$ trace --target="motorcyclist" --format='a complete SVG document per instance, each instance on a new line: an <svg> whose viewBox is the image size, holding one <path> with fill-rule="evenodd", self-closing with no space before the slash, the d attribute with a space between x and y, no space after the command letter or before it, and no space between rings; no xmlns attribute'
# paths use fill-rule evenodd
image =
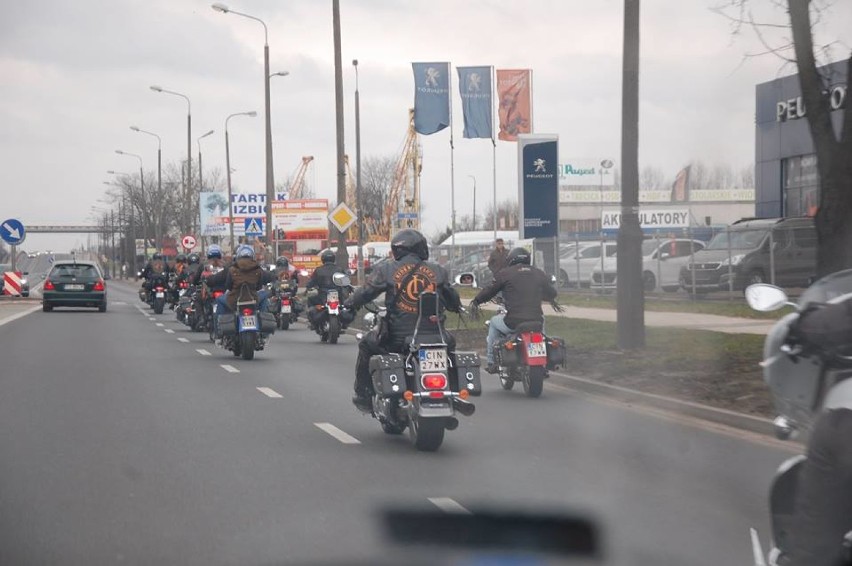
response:
<svg viewBox="0 0 852 566"><path fill-rule="evenodd" d="M327 250L322 253L320 257L322 265L316 268L306 284L307 304L311 307L317 306L325 303L326 297L325 291L337 288L333 281L333 275L341 271L335 264L336 258L335 252ZM308 321L312 324L318 310L309 307L308 316ZM344 300L347 298L341 295L340 299Z"/></svg>
<svg viewBox="0 0 852 566"><path fill-rule="evenodd" d="M496 273L491 284L480 291L471 303L472 310L476 310L480 304L487 302L501 292L506 310L506 314L498 314L491 318L487 338L487 373L497 373L498 369L492 350L495 343L512 332L520 323L542 321L544 316L541 307L542 301L550 301L556 309L560 310L555 301L557 293L548 276L541 270L531 265L531 253L524 248L514 248L507 256L507 266Z"/></svg>
<svg viewBox="0 0 852 566"><path fill-rule="evenodd" d="M229 268L207 278L208 287L214 288L218 285L227 291L217 299L218 308L217 313L235 312L238 298L241 289L244 284L248 285L249 289L258 301L258 309L262 311L266 309L267 292L262 287L267 283L274 281L275 277L272 273L262 269L255 257L255 252L253 247L249 245L242 245L237 248L234 262Z"/></svg>
<svg viewBox="0 0 852 566"><path fill-rule="evenodd" d="M151 284L154 277L168 275L170 270L164 258L163 254L159 252L155 252L147 263L143 268L140 273L143 280L142 287L149 293L152 287Z"/></svg>
<svg viewBox="0 0 852 566"><path fill-rule="evenodd" d="M200 255L196 253L192 253L187 256L187 262L186 273L188 281L189 281L191 285L194 280L197 273L203 269L200 263Z"/></svg>
<svg viewBox="0 0 852 566"><path fill-rule="evenodd" d="M191 278L190 283L195 286L200 285L204 278L222 270L223 268L223 255L221 249L218 245L214 244L208 248L206 256L207 258L207 264L204 269L200 269L196 270L194 276Z"/></svg>
<svg viewBox="0 0 852 566"><path fill-rule="evenodd" d="M418 318L420 294L425 291L434 291L439 295L442 307L454 312L459 312L461 308L460 296L450 285L447 271L436 263L427 261L429 256L427 240L420 232L412 229L404 229L397 233L391 241L392 261L384 262L375 268L364 285L345 301L344 308L357 309L384 293L387 312L383 324L366 335L359 343L359 353L356 366L355 393L352 401L360 410L368 412L372 409L373 386L369 370L370 356L392 352L404 353L406 347L405 339L414 333ZM455 341L451 334L444 332L449 351L454 351Z"/></svg>
<svg viewBox="0 0 852 566"><path fill-rule="evenodd" d="M789 566L831 566L848 563L841 560L841 543L847 534L852 532L852 450L848 441L852 436L852 383L831 384L831 404L819 400L821 413L817 416L807 445L807 459L803 464L796 494L795 515L788 531ZM837 353L848 356L852 345L852 299L805 309L790 326L787 342L801 349L803 355ZM842 367L848 367L848 362L844 361ZM826 357L826 363L833 363Z"/></svg>
<svg viewBox="0 0 852 566"><path fill-rule="evenodd" d="M295 269L291 266L287 256L279 256L276 260L274 271L279 282L285 281L289 283L294 294L298 291L298 278Z"/></svg>
<svg viewBox="0 0 852 566"><path fill-rule="evenodd" d="M185 278L187 265L187 256L182 253L176 255L175 259L174 272L178 280Z"/></svg>

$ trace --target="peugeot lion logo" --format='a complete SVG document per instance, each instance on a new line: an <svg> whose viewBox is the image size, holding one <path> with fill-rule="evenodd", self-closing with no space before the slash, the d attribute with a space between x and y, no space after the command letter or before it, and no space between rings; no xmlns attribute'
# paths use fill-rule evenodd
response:
<svg viewBox="0 0 852 566"><path fill-rule="evenodd" d="M432 67L427 67L425 74L425 82L427 87L437 87L438 85L439 72L436 68Z"/></svg>
<svg viewBox="0 0 852 566"><path fill-rule="evenodd" d="M533 164L535 167L534 173L546 173L545 163L546 163L544 159L539 158L534 161L533 160Z"/></svg>
<svg viewBox="0 0 852 566"><path fill-rule="evenodd" d="M468 83L467 90L470 92L479 92L481 89L481 77L479 73L471 73L468 78Z"/></svg>

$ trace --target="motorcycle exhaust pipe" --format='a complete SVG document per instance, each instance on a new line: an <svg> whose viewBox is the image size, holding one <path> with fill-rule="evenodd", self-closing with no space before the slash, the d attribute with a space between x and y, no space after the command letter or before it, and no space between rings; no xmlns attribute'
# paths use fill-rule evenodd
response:
<svg viewBox="0 0 852 566"><path fill-rule="evenodd" d="M452 401L454 409L463 415L468 417L474 414L476 408L474 404L454 397Z"/></svg>

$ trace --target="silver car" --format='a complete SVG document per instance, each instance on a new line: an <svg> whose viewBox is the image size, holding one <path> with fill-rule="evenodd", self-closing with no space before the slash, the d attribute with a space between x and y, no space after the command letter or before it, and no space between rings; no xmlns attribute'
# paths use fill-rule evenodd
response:
<svg viewBox="0 0 852 566"><path fill-rule="evenodd" d="M677 291L680 286L680 271L694 253L704 249L705 243L699 240L680 238L644 240L641 247L642 261L642 285L646 292L661 290L669 292ZM615 257L609 257L602 264L594 267L591 277L591 288L600 291L607 291L616 289L617 270Z"/></svg>

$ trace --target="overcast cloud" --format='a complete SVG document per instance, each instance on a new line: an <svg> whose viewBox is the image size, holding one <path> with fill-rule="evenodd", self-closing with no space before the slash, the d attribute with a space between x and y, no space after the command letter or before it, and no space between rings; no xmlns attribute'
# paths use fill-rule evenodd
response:
<svg viewBox="0 0 852 566"><path fill-rule="evenodd" d="M259 118L233 120L229 125L235 185L245 192L264 192L264 166L262 28L257 22L212 11L207 0L34 0L23 2L1 0L4 8L0 28L0 149L1 217L18 217L26 224L79 224L91 222L91 207L103 198L108 169L136 171L137 161L113 153L118 148L143 155L146 171L156 168L156 140L129 130L133 124L162 136L165 162L184 159L186 148L186 105L183 100L148 90L153 83L188 95L192 101L193 139L213 128L217 133L202 142L205 171L224 168L224 119L231 113L257 109ZM454 65L493 65L499 68L532 68L534 73L534 125L537 132L560 134L560 159L603 157L619 160L622 2L617 0L428 0L341 0L347 152L354 156L353 57L359 60L362 113L362 151L364 155L396 154L406 133L408 108L413 104L412 61L449 61ZM640 164L659 166L670 176L692 159L743 167L754 160L754 85L795 71L771 55L742 62L743 53L763 50L750 31L732 39L728 22L708 9L720 0L644 0L642 10ZM318 197L335 198L335 134L331 0L231 0L230 7L264 18L269 27L272 72L288 70L291 75L271 82L275 178L281 181L298 167L302 155L315 155L312 178ZM479 212L491 201L492 171L490 140L462 140L461 107L457 92L453 92L457 214L470 213L472 176L477 177ZM450 179L449 132L420 137L424 152L423 172L424 230L430 234L449 221ZM840 40L832 59L848 57L852 36L852 1L836 2L819 29L820 41ZM516 144L497 142L497 193L500 200L516 194ZM80 242L80 236L31 236L24 248L66 249ZM784 22L784 13L760 10L761 0L756 0L759 14Z"/></svg>

